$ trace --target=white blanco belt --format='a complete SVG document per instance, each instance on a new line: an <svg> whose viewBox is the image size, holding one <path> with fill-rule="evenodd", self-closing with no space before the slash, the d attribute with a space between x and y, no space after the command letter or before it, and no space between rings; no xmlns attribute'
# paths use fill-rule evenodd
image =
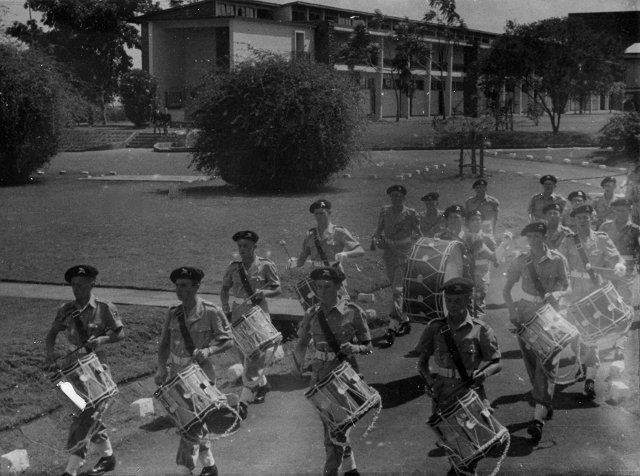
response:
<svg viewBox="0 0 640 476"><path fill-rule="evenodd" d="M432 364L431 367L432 373L439 375L445 378L456 379L461 378L458 373L457 369L451 369L440 366L436 364ZM469 376L473 375L474 369L466 369Z"/></svg>
<svg viewBox="0 0 640 476"><path fill-rule="evenodd" d="M490 260L486 259L479 259L475 261L476 266L477 265L486 265L488 266L491 262Z"/></svg>
<svg viewBox="0 0 640 476"><path fill-rule="evenodd" d="M314 359L318 360L327 361L331 361L336 359L337 355L336 353L332 352L325 352L317 350L316 350L314 354Z"/></svg>
<svg viewBox="0 0 640 476"><path fill-rule="evenodd" d="M590 278L590 276L588 272L582 272L574 270L571 270L569 274L570 274L571 277L577 278L581 278L586 279Z"/></svg>
<svg viewBox="0 0 640 476"><path fill-rule="evenodd" d="M192 357L180 357L174 354L170 354L168 361L169 364L171 364L179 366L183 366L187 365L192 361Z"/></svg>
<svg viewBox="0 0 640 476"><path fill-rule="evenodd" d="M627 261L635 260L634 256L630 255L621 255L622 258Z"/></svg>
<svg viewBox="0 0 640 476"><path fill-rule="evenodd" d="M534 295L527 293L523 291L522 293L523 295L522 299L533 303L542 303L544 299L538 295Z"/></svg>

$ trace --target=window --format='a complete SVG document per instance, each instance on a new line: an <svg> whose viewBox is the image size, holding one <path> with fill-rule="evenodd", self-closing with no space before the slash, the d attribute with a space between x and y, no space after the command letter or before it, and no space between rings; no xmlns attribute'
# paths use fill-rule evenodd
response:
<svg viewBox="0 0 640 476"><path fill-rule="evenodd" d="M184 99L184 91L165 91L165 104L167 108L179 108L183 107Z"/></svg>
<svg viewBox="0 0 640 476"><path fill-rule="evenodd" d="M435 78L432 78L431 85L431 90L434 91L441 91L442 89L442 82L438 80L435 80Z"/></svg>
<svg viewBox="0 0 640 476"><path fill-rule="evenodd" d="M305 57L305 33L296 31L294 38L294 43L293 56L300 59Z"/></svg>
<svg viewBox="0 0 640 476"><path fill-rule="evenodd" d="M414 88L417 90L424 90L425 88L425 81L423 80L415 80L414 83Z"/></svg>
<svg viewBox="0 0 640 476"><path fill-rule="evenodd" d="M235 6L230 4L222 3L217 3L216 6L216 16L235 16Z"/></svg>
<svg viewBox="0 0 640 476"><path fill-rule="evenodd" d="M237 16L242 17L255 18L256 14L255 9L250 7L238 6L237 9Z"/></svg>
<svg viewBox="0 0 640 476"><path fill-rule="evenodd" d="M293 11L292 9L292 21L306 21L306 14L304 10L298 10L294 9Z"/></svg>
<svg viewBox="0 0 640 476"><path fill-rule="evenodd" d="M453 81L452 84L453 91L463 91L464 89L464 82L462 81Z"/></svg>
<svg viewBox="0 0 640 476"><path fill-rule="evenodd" d="M265 9L261 8L257 8L257 18L262 19L273 20L273 12L270 10Z"/></svg>
<svg viewBox="0 0 640 476"><path fill-rule="evenodd" d="M318 21L322 20L322 12L320 11L309 10L309 20L312 21Z"/></svg>

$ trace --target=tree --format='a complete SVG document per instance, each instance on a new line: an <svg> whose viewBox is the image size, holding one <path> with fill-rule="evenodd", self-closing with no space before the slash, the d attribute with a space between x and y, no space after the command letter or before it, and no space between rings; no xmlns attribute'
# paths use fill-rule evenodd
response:
<svg viewBox="0 0 640 476"><path fill-rule="evenodd" d="M599 139L601 148L612 147L615 152L619 152L624 151L631 158L636 158L640 151L640 113L636 112L629 112L621 114L617 114L610 118L600 131L601 135Z"/></svg>
<svg viewBox="0 0 640 476"><path fill-rule="evenodd" d="M354 30L347 41L340 48L338 54L338 60L347 66L354 81L360 78L354 67L362 65L377 68L379 55L379 45L373 41L371 35L363 23L355 26Z"/></svg>
<svg viewBox="0 0 640 476"><path fill-rule="evenodd" d="M34 20L30 20L25 24L16 22L6 31L11 35L52 56L59 62L65 65L75 80L77 88L89 99L99 105L105 122L105 107L113 98L117 91L119 78L132 68L132 61L125 48L140 48L140 39L136 27L130 23L138 13L145 13L160 7L147 0L27 0L31 10L42 12L42 23L45 28L40 28Z"/></svg>
<svg viewBox="0 0 640 476"><path fill-rule="evenodd" d="M276 55L262 54L255 61L242 63L231 71L212 74L196 89L187 109L196 128L200 129L192 162L196 169L211 174L219 174L225 181L244 188L283 192L312 189L324 184L349 164L358 146L359 130L365 125L364 116L359 108L359 93L357 85L328 65L301 59L290 61Z"/></svg>
<svg viewBox="0 0 640 476"><path fill-rule="evenodd" d="M562 115L570 98L608 89L622 74L621 48L614 39L603 33L593 31L580 19L570 17L566 18L552 18L524 25L508 22L504 34L493 43L492 48L481 60L479 67L481 83L485 90L494 89L509 82L521 85L523 93L546 113L550 120L553 132L558 132Z"/></svg>
<svg viewBox="0 0 640 476"><path fill-rule="evenodd" d="M10 45L0 45L0 185L17 184L27 181L30 174L50 160L57 150L61 127L70 119L70 107L78 103L75 93L71 90L53 62L36 51L20 50Z"/></svg>
<svg viewBox="0 0 640 476"><path fill-rule="evenodd" d="M133 122L135 126L142 126L148 121L151 109L154 105L154 101L157 89L157 83L154 77L146 71L138 69L133 69L122 76L119 89L125 112L127 118Z"/></svg>

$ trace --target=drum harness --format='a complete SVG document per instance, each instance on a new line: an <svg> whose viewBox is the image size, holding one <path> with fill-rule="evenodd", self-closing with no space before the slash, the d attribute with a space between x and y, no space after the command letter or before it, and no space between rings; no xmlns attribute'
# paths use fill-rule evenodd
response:
<svg viewBox="0 0 640 476"><path fill-rule="evenodd" d="M454 341L450 326L446 323L440 330L440 334L442 335L462 381L462 386L471 389L473 388L473 378L469 375L460 355L459 350ZM507 455L510 445L510 436L508 432L506 434L506 443L503 452L491 474L493 476L497 475L503 462ZM450 456L451 463L455 466L457 471L465 475L469 475L470 476L474 474L456 466L453 459ZM482 371L493 364L490 362L480 370ZM445 444L445 448L452 452L454 451L450 449Z"/></svg>
<svg viewBox="0 0 640 476"><path fill-rule="evenodd" d="M578 345L575 353L576 355L575 367L571 368L567 374L561 377L552 377L546 366L542 365L542 371L554 384L563 385L570 385L578 381L583 377L583 370L580 355L580 348L581 344L578 340ZM534 264L533 258L528 254L525 261L532 281L540 298L544 300L544 296L546 295L546 291L540 279ZM585 260L587 259L586 254L580 243L579 249ZM592 276L597 280L593 274L593 271L589 270L591 276ZM579 239L577 235L572 235L577 239L579 244ZM572 378L568 378L568 375L576 375ZM574 374L574 368L578 369Z"/></svg>

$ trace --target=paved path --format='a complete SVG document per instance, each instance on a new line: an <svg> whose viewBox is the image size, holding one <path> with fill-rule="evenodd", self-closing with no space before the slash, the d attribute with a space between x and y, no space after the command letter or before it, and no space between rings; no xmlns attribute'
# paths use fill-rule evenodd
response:
<svg viewBox="0 0 640 476"><path fill-rule="evenodd" d="M177 299L174 292L104 287L95 287L94 293L99 297L117 304L167 307L176 303ZM69 286L63 285L21 283L1 281L0 286L0 296L48 299L59 300L68 300L71 295ZM297 319L302 317L303 311L299 301L292 299L277 298L268 300L271 313L274 317ZM214 303L220 305L219 295L203 293L201 297Z"/></svg>

